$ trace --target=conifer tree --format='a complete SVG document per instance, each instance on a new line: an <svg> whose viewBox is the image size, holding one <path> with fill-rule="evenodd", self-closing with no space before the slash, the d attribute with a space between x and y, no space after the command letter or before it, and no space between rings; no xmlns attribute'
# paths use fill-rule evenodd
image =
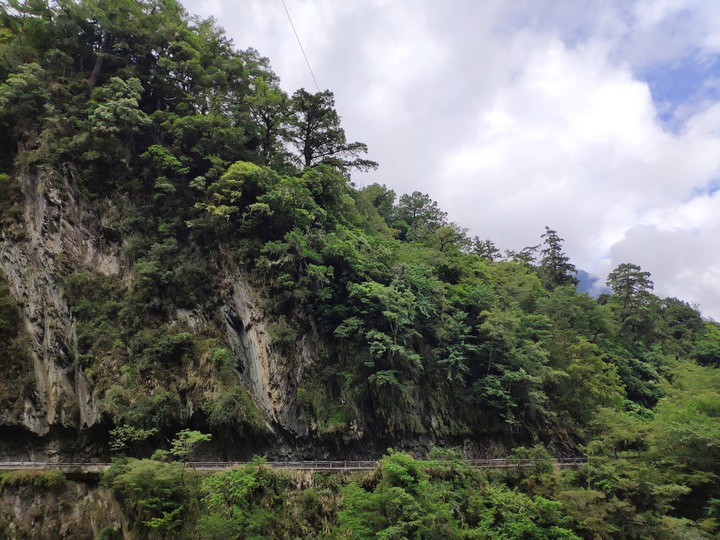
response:
<svg viewBox="0 0 720 540"><path fill-rule="evenodd" d="M612 288L613 292L621 302L623 311L647 304L652 296L651 292L654 284L650 279L651 273L641 270L640 266L630 263L622 263L608 275L607 281L607 285Z"/></svg>
<svg viewBox="0 0 720 540"><path fill-rule="evenodd" d="M577 271L576 267L571 263L569 257L563 252L562 245L563 239L558 236L557 232L546 226L545 233L540 237L544 239L544 248L541 250L540 273L543 284L547 289L552 290L557 286L566 285L575 285L579 282L576 277Z"/></svg>
<svg viewBox="0 0 720 540"><path fill-rule="evenodd" d="M291 118L287 133L288 139L300 154L298 159L305 168L322 163L332 164L342 170L355 169L365 170L377 168L378 163L359 157L367 152L367 145L359 142L347 142L345 131L340 125L340 118L335 109L334 94L328 90L312 94L303 89L299 89L293 95L290 101Z"/></svg>

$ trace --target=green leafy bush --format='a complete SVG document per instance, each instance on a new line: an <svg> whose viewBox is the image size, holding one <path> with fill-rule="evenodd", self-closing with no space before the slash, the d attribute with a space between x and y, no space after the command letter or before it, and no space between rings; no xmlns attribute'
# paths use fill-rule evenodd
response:
<svg viewBox="0 0 720 540"><path fill-rule="evenodd" d="M176 533L182 529L198 494L198 480L195 474L186 474L183 466L178 463L166 463L150 460L128 460L115 463L103 477L103 484L107 486L121 503L131 520L133 529L144 536L152 534L162 537Z"/></svg>
<svg viewBox="0 0 720 540"><path fill-rule="evenodd" d="M211 427L221 431L246 432L250 434L261 432L265 430L265 424L261 415L246 389L240 384L236 384L234 388L225 391L209 400L204 407L208 415L208 422Z"/></svg>

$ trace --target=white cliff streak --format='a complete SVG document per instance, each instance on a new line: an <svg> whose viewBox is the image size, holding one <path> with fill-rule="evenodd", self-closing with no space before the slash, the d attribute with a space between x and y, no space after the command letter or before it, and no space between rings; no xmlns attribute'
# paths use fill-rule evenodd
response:
<svg viewBox="0 0 720 540"><path fill-rule="evenodd" d="M237 360L242 379L249 388L257 404L270 420L297 436L307 435L307 425L298 418L296 399L298 382L302 376L303 362L297 362L290 366L272 347L268 329L268 321L259 304L259 299L248 283L236 271L231 273L232 284L230 294L224 309L228 339L233 353ZM301 350L301 357L308 362L310 355L304 342L298 345Z"/></svg>

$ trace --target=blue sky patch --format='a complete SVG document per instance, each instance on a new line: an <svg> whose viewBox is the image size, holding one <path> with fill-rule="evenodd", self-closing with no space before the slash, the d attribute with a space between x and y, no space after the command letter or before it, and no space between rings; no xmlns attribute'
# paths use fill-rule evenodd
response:
<svg viewBox="0 0 720 540"><path fill-rule="evenodd" d="M647 82L650 88L653 100L661 120L669 129L676 131L680 129L687 118L708 103L720 100L720 56L706 57L697 52L671 64L656 65L645 69L638 74L641 79Z"/></svg>
<svg viewBox="0 0 720 540"><path fill-rule="evenodd" d="M720 190L720 178L715 178L703 186L698 186L694 187L689 198L684 202L689 202L689 201L699 197L713 196L712 195Z"/></svg>

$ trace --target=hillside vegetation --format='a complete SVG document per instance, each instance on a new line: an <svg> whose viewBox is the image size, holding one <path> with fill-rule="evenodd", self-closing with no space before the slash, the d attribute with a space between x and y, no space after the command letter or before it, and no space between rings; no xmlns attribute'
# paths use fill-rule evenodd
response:
<svg viewBox="0 0 720 540"><path fill-rule="evenodd" d="M576 291L576 271L556 230L539 231L539 245L502 254L492 241L470 236L425 193L397 194L384 185L354 186L349 172L376 167L363 143L347 141L330 91L284 93L266 58L254 50L237 51L214 21L191 18L175 0L10 1L0 5L0 301L0 419L5 430L25 429L41 444L47 432L70 439L72 429L85 434L95 454L146 457L188 426L212 434L205 452L231 457L270 447L325 455L458 446L471 455L527 447L540 464L530 471L493 475L467 469L456 458L425 468L403 453L388 454L378 475L352 480L318 477L307 487L259 465L202 479L169 462L131 459L120 462L104 481L122 503L138 535L165 537L171 530L204 537L455 538L704 538L718 532L720 442L720 327L681 299L655 297L650 274L628 261L607 278L613 292L594 299ZM81 246L76 250L56 249L44 256L58 309L44 311L44 332L59 332L51 321L67 318L66 342L50 344L28 302L50 305L18 269L19 253L44 253L50 208L59 208L57 245ZM77 401L40 400L53 375L42 385L32 358L56 362L69 386L78 385ZM22 408L51 406L71 411L41 433L23 424ZM547 454L589 454L589 467L562 475L546 465Z"/></svg>

